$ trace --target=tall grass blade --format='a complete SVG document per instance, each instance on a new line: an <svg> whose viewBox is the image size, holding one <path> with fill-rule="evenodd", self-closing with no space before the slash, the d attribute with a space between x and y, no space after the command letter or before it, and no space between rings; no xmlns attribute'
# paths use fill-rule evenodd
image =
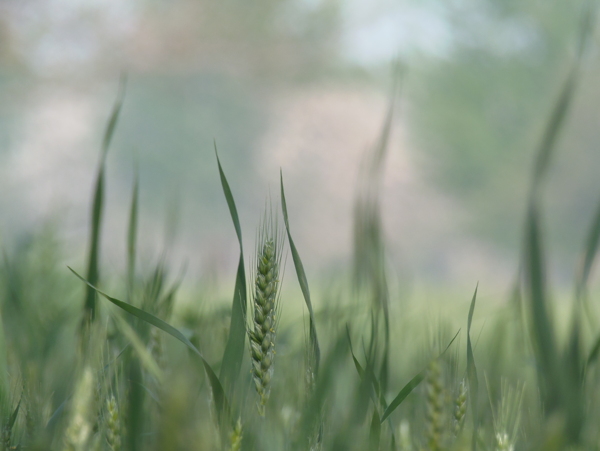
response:
<svg viewBox="0 0 600 451"><path fill-rule="evenodd" d="M359 177L359 186L354 205L354 254L353 258L354 284L357 291L365 287L372 299L373 306L378 315L382 315L383 319L384 347L379 373L379 378L383 391L387 390L389 367L390 334L389 315L389 290L387 280L385 264L384 239L379 198L380 187L383 174L385 158L389 150L389 143L397 94L396 90L400 67L395 69L393 90L383 126L375 146L366 152Z"/></svg>
<svg viewBox="0 0 600 451"><path fill-rule="evenodd" d="M538 212L535 206L531 204L528 215L526 247L525 275L530 302L532 326L532 331L535 355L539 365L538 373L545 399L545 407L551 411L558 406L559 398L557 391L561 389L557 379L557 347L555 343L555 332L548 313L543 250L540 236Z"/></svg>
<svg viewBox="0 0 600 451"><path fill-rule="evenodd" d="M136 256L137 240L138 218L139 188L139 178L137 170L136 170L132 194L129 216L127 239L127 266L128 294L131 300L134 287L135 276Z"/></svg>
<svg viewBox="0 0 600 451"><path fill-rule="evenodd" d="M179 330L167 323L145 311L110 296L97 288L91 284L70 267L68 267L77 277L106 299L128 313L162 330L186 345L194 354L200 358L210 383L217 412L220 420L229 420L229 404L223 388L219 379L210 365L205 359L200 352Z"/></svg>
<svg viewBox="0 0 600 451"><path fill-rule="evenodd" d="M246 281L244 262L241 227L234 199L219 159L215 142L215 150L222 187L229 209L239 243L240 249L240 254L237 271L232 305L230 326L228 338L221 365L220 376L227 394L231 397L235 384L240 372L245 351L247 302Z"/></svg>
<svg viewBox="0 0 600 451"><path fill-rule="evenodd" d="M582 14L582 19L580 27L575 60L564 83L561 91L547 124L537 152L535 160L531 194L534 198L537 190L547 173L556 146L556 142L559 134L564 125L566 116L573 99L578 82L582 59L589 44L592 35L596 9L595 1L588 1Z"/></svg>
<svg viewBox="0 0 600 451"><path fill-rule="evenodd" d="M98 283L99 279L99 263L100 241L104 196L105 170L105 163L107 154L114 132L122 106L125 92L125 79L123 76L120 83L119 91L107 126L104 135L101 152L101 156L97 173L94 193L92 210L90 243L88 259L87 279L94 285ZM96 314L96 292L87 286L85 295L83 324L94 321Z"/></svg>
<svg viewBox="0 0 600 451"><path fill-rule="evenodd" d="M280 171L281 198L283 217L294 264L297 276L301 289L309 314L309 338L312 350L312 356L314 364L312 368L316 377L318 373L320 361L320 349L317 334L314 313L311 300L309 287L303 264L291 235L288 216L287 205L285 197L282 172Z"/></svg>
<svg viewBox="0 0 600 451"><path fill-rule="evenodd" d="M559 133L563 126L569 108L573 98L578 79L579 67L579 62L577 59L577 63L573 66L568 75L545 129L540 145L536 154L536 159L534 165L531 196L535 196L548 171L554 151Z"/></svg>
<svg viewBox="0 0 600 451"><path fill-rule="evenodd" d="M477 373L470 334L470 332L476 301L478 286L477 286L474 293L469 310L467 332L467 375L469 386L471 406L471 409L473 413L473 430L472 449L477 450L477 432L479 425L478 400L478 389L479 385Z"/></svg>

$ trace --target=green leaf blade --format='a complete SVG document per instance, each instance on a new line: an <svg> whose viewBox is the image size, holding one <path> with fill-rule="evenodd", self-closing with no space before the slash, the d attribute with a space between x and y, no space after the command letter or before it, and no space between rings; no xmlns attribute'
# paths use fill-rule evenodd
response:
<svg viewBox="0 0 600 451"><path fill-rule="evenodd" d="M242 236L240 222L232 192L220 162L215 143L215 151L222 187L236 232L240 248L240 255L236 274L236 278L231 313L231 317L229 333L225 350L223 356L220 374L221 379L225 387L227 393L231 398L235 384L240 372L245 351L247 298L246 285L246 280L243 251Z"/></svg>
<svg viewBox="0 0 600 451"><path fill-rule="evenodd" d="M213 369L200 352L179 330L153 315L143 310L112 297L98 289L72 269L68 267L71 272L95 291L106 299L126 312L154 326L170 335L188 347L194 354L200 358L210 382L216 409L220 420L228 419L230 411L228 401L224 390L219 379Z"/></svg>
<svg viewBox="0 0 600 451"><path fill-rule="evenodd" d="M313 355L314 363L314 371L316 376L318 374L320 362L320 350L314 314L307 277L298 251L292 238L290 229L287 206L285 196L282 172L280 171L281 200L283 216L286 230L298 281L309 313L309 338Z"/></svg>
<svg viewBox="0 0 600 451"><path fill-rule="evenodd" d="M477 370L475 363L470 331L477 297L478 286L477 286L474 293L470 306L468 317L467 336L467 377L469 385L471 408L473 416L473 430L472 449L477 450L477 431L479 427L478 400L479 383L478 379Z"/></svg>

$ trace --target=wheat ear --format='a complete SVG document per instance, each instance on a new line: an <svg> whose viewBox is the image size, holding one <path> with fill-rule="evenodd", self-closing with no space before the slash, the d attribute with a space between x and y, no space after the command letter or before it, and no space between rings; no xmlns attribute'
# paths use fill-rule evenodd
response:
<svg viewBox="0 0 600 451"><path fill-rule="evenodd" d="M276 327L278 320L279 288L279 277L281 257L280 235L278 231L277 222L273 220L272 214L266 215L263 223L259 229L257 244L256 274L254 279L253 304L253 315L252 324L248 331L252 364L252 373L255 385L259 398L257 405L260 416L264 416L265 408L270 392L270 383L273 370L273 361L275 353L275 343Z"/></svg>
<svg viewBox="0 0 600 451"><path fill-rule="evenodd" d="M238 420L230 436L230 451L241 451L241 446L243 435L241 419Z"/></svg>
<svg viewBox="0 0 600 451"><path fill-rule="evenodd" d="M454 401L454 433L457 437L463 425L466 413L467 407L467 385L465 380L463 379L459 385L458 394Z"/></svg>
<svg viewBox="0 0 600 451"><path fill-rule="evenodd" d="M429 451L440 451L442 448L442 439L444 419L443 418L443 390L441 368L438 360L434 358L429 365L427 377L427 443Z"/></svg>
<svg viewBox="0 0 600 451"><path fill-rule="evenodd" d="M109 446L113 451L121 451L121 439L122 431L120 414L118 405L115 397L112 394L107 401L106 411L107 409L106 439Z"/></svg>

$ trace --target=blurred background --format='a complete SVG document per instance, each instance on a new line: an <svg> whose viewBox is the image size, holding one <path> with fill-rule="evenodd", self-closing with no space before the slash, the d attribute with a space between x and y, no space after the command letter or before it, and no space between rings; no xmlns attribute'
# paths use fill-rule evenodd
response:
<svg viewBox="0 0 600 451"><path fill-rule="evenodd" d="M391 278L408 289L423 283L473 287L477 281L503 295L515 275L533 154L574 57L584 1L500 0L93 0L0 0L0 238L4 249L11 249L31 235L49 231L62 245L64 262L84 269L92 194L104 128L117 94L120 73L128 74L124 105L108 157L102 260L107 272L116 274L125 267L127 219L134 173L139 170L141 192L140 251L142 268L166 249L173 268L188 266L186 280L233 284L238 246L218 177L214 140L240 212L247 256L251 256L256 229L268 200L279 203L279 169L283 171L292 230L310 279L325 283L332 274L348 273L353 250L353 212L361 163L380 135L393 92L395 60L403 68L380 190L382 221ZM586 57L582 75L545 195L546 232L556 282L568 287L587 229L600 196L600 126L600 69L596 35Z"/></svg>

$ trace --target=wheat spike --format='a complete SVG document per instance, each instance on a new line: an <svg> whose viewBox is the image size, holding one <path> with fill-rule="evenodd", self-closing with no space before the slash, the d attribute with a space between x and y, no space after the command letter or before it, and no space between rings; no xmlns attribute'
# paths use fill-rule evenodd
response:
<svg viewBox="0 0 600 451"><path fill-rule="evenodd" d="M107 402L107 410L106 439L112 451L120 451L121 447L121 419L119 413L119 409L114 395L111 395Z"/></svg>
<svg viewBox="0 0 600 451"><path fill-rule="evenodd" d="M454 402L454 433L456 437L458 435L462 427L467 408L467 387L466 382L463 378L459 386L459 391L457 396Z"/></svg>
<svg viewBox="0 0 600 451"><path fill-rule="evenodd" d="M231 443L230 451L241 451L241 446L243 435L241 419L238 420L231 434L230 439L230 445Z"/></svg>
<svg viewBox="0 0 600 451"><path fill-rule="evenodd" d="M255 385L259 398L257 405L260 416L264 416L266 403L270 393L270 382L273 371L273 361L275 353L275 339L278 316L279 277L281 254L281 250L277 225L269 214L264 221L259 231L257 251L256 272L254 281L253 304L253 318L252 325L248 332L252 365L252 373Z"/></svg>
<svg viewBox="0 0 600 451"><path fill-rule="evenodd" d="M440 363L436 360L432 360L428 368L427 381L427 443L429 451L440 451L442 448L442 439L444 419L443 418L443 389Z"/></svg>

